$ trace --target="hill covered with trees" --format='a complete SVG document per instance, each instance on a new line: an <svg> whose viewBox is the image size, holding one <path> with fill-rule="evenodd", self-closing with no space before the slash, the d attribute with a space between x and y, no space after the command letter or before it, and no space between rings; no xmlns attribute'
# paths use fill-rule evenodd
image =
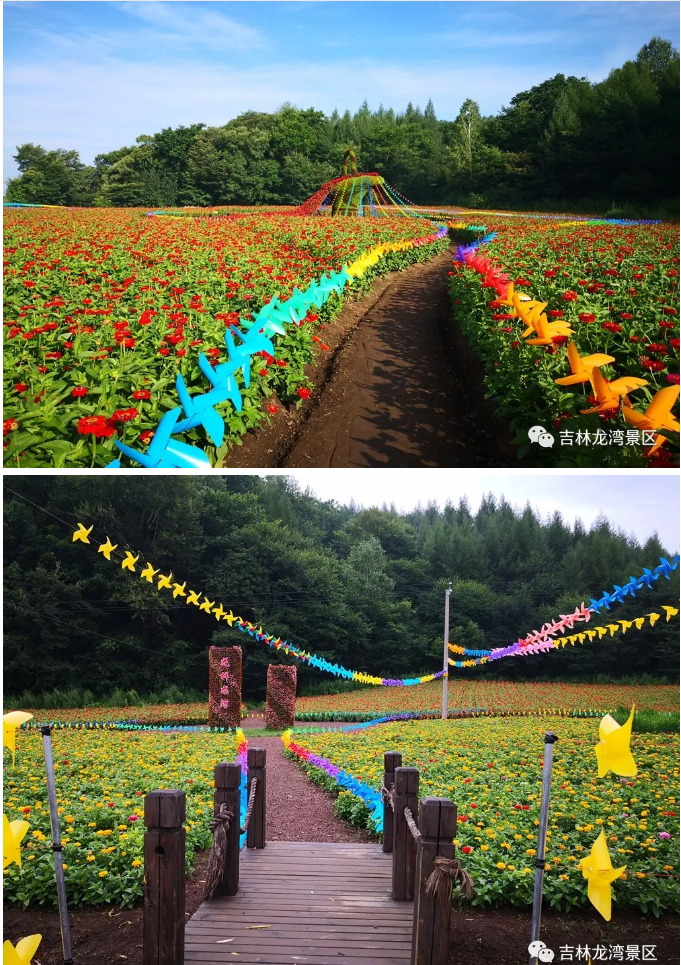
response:
<svg viewBox="0 0 681 965"><path fill-rule="evenodd" d="M590 531L566 524L558 512L544 521L529 505L519 512L502 500L486 497L475 514L465 501L439 509L433 505L402 515L389 508L365 510L318 500L285 477L228 476L212 478L121 476L13 477L6 481L4 508L4 678L6 695L83 687L102 697L117 688L147 694L171 685L206 690L208 645L242 645L244 653L244 693L252 698L264 694L266 663L287 658L166 593L104 559L95 546L71 542L76 523L94 524L93 538L106 536L178 579L269 631L350 668L395 677L441 670L444 588L452 580L450 640L477 650L507 645L554 616L654 565L665 550L654 537L642 547L601 519ZM678 680L678 627L675 622L524 660L507 660L459 673L510 679L600 679L647 675ZM627 619L679 600L679 571L617 608L617 619ZM303 686L336 679L301 666L299 680Z"/></svg>
<svg viewBox="0 0 681 965"><path fill-rule="evenodd" d="M678 213L679 125L679 52L667 41L654 37L638 54L599 83L561 74L517 95L495 116L482 116L475 99L465 99L455 121L438 120L431 100L422 111L410 104L403 114L382 107L372 111L366 102L354 115L284 106L272 114L249 111L216 128L199 123L139 136L135 145L98 155L93 166L83 165L76 150L48 150L31 143L19 145L15 156L21 175L7 182L6 201L72 205L135 206L298 204L339 171L346 149L355 149L361 171L377 170L399 191L418 204L582 209L603 211L609 206L663 207L670 216Z"/></svg>

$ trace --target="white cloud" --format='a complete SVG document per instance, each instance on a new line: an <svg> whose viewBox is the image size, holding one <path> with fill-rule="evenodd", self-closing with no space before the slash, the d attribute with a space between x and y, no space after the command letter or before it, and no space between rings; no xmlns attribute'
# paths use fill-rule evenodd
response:
<svg viewBox="0 0 681 965"><path fill-rule="evenodd" d="M154 0L154 2L121 2L116 5L127 13L151 25L155 30L159 42L181 43L183 45L198 45L198 53L203 48L218 50L231 49L250 50L267 46L260 31L231 19L218 12L211 11L202 6L175 2L169 3Z"/></svg>

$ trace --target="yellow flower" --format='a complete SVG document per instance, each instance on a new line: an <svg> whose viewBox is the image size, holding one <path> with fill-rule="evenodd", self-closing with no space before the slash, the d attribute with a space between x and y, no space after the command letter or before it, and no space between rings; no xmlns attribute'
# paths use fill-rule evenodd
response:
<svg viewBox="0 0 681 965"><path fill-rule="evenodd" d="M106 877L108 873L106 870L102 870L104 871L100 871L98 875L101 878Z"/></svg>
<svg viewBox="0 0 681 965"><path fill-rule="evenodd" d="M498 862L496 865L497 869L498 869L502 870L506 868L506 864L503 862Z"/></svg>
<svg viewBox="0 0 681 965"><path fill-rule="evenodd" d="M526 852L526 854L531 855L536 855L536 852L537 853L535 849L527 849Z"/></svg>
<svg viewBox="0 0 681 965"><path fill-rule="evenodd" d="M141 860L137 859L135 859L132 863L132 867L140 867L142 863Z"/></svg>

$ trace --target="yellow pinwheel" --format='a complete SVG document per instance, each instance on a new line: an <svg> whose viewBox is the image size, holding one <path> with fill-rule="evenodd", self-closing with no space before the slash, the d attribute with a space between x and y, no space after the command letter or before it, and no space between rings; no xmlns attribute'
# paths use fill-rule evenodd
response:
<svg viewBox="0 0 681 965"><path fill-rule="evenodd" d="M650 612L652 613L647 614L651 626L654 626L657 621L660 617L660 614L655 612Z"/></svg>
<svg viewBox="0 0 681 965"><path fill-rule="evenodd" d="M666 612L666 622L668 622L671 618L679 613L679 609L671 606L662 605L662 609Z"/></svg>
<svg viewBox="0 0 681 965"><path fill-rule="evenodd" d="M186 585L186 581L181 585L177 582L173 584L174 589L173 590L173 599L177 598L178 596L185 597L186 595L185 591Z"/></svg>
<svg viewBox="0 0 681 965"><path fill-rule="evenodd" d="M29 822L18 820L10 822L6 815L3 813L3 869L14 863L21 867L20 842L26 834L29 828Z"/></svg>
<svg viewBox="0 0 681 965"><path fill-rule="evenodd" d="M214 601L209 601L206 597L201 605L200 603L200 609L210 613L212 610L214 605Z"/></svg>
<svg viewBox="0 0 681 965"><path fill-rule="evenodd" d="M626 869L626 865L618 869L613 869L607 845L607 840L604 832L601 833L592 846L590 854L579 862L578 866L582 871L584 878L588 880L588 898L605 920L609 921L611 917L611 883L622 875Z"/></svg>
<svg viewBox="0 0 681 965"><path fill-rule="evenodd" d="M83 523L78 523L78 529L74 531L72 541L75 542L79 540L85 543L90 543L88 537L92 530L94 526L90 526L87 530Z"/></svg>
<svg viewBox="0 0 681 965"><path fill-rule="evenodd" d="M239 616L234 616L231 609L227 615L226 613L223 619L227 621L230 627L234 624L233 623L239 620Z"/></svg>
<svg viewBox="0 0 681 965"><path fill-rule="evenodd" d="M598 774L599 778L607 775L611 770L616 774L622 777L631 777L636 775L637 769L630 748L630 743L635 707L632 707L631 715L622 727L608 714L601 720L599 728L600 742L596 745L595 750L598 763Z"/></svg>
<svg viewBox="0 0 681 965"><path fill-rule="evenodd" d="M593 369L615 361L614 357L603 354L594 354L580 357L579 352L574 342L570 342L567 347L567 355L571 370L571 375L553 380L560 385L571 385L586 382L590 380L590 374Z"/></svg>
<svg viewBox="0 0 681 965"><path fill-rule="evenodd" d="M116 549L118 544L112 544L108 536L105 543L101 544L98 548L98 553L102 553L108 561L111 559L111 552Z"/></svg>
<svg viewBox="0 0 681 965"><path fill-rule="evenodd" d="M160 571L153 568L152 564L147 563L146 567L141 571L140 577L146 579L149 583L153 583L153 579L156 573Z"/></svg>
<svg viewBox="0 0 681 965"><path fill-rule="evenodd" d="M198 606L201 595L201 591L192 591L190 590L186 600L186 604L193 604Z"/></svg>
<svg viewBox="0 0 681 965"><path fill-rule="evenodd" d="M223 617L227 615L223 608L220 602L219 606L212 610L213 614L214 614L217 621L220 621Z"/></svg>
<svg viewBox="0 0 681 965"><path fill-rule="evenodd" d="M158 582L158 590L166 588L170 589L172 586L172 576L173 576L172 572L167 576L161 575Z"/></svg>
<svg viewBox="0 0 681 965"><path fill-rule="evenodd" d="M625 405L622 411L625 421L641 430L654 431L660 429L666 429L678 433L681 428L679 421L670 413L679 396L680 386L672 385L658 391L653 398L645 413L640 413ZM648 457L668 440L662 435L657 435L651 448L645 453Z"/></svg>
<svg viewBox="0 0 681 965"><path fill-rule="evenodd" d="M42 935L35 934L19 940L15 948L9 940L5 941L3 945L3 965L31 965L31 961L42 939Z"/></svg>
<svg viewBox="0 0 681 965"><path fill-rule="evenodd" d="M131 572L135 572L135 564L139 558L139 556L134 556L130 551L126 551L126 557L123 561L121 565L123 569L127 569L131 571Z"/></svg>
<svg viewBox="0 0 681 965"><path fill-rule="evenodd" d="M33 715L25 712L17 711L13 711L3 715L3 747L7 746L12 754L13 764L15 761L15 738L17 728L29 720L32 719Z"/></svg>

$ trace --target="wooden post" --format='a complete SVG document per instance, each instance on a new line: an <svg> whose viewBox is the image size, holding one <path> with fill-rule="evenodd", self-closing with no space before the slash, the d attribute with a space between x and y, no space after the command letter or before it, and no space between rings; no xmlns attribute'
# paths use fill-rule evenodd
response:
<svg viewBox="0 0 681 965"><path fill-rule="evenodd" d="M449 930L452 906L451 899L445 904L425 894L426 882L433 868L434 857L454 858L455 851L453 840L456 830L457 808L449 799L429 797L421 801L419 825L421 841L417 850L416 877L416 890L413 919L411 965L447 965Z"/></svg>
<svg viewBox="0 0 681 965"><path fill-rule="evenodd" d="M388 792L393 785L394 787L395 777L395 769L402 766L402 754L398 752L384 752L384 765L383 786ZM383 834L382 851L390 854L393 850L393 827L394 823L393 814L393 809L390 804L384 801L383 810Z"/></svg>
<svg viewBox="0 0 681 965"><path fill-rule="evenodd" d="M185 908L185 845L186 795L182 790L164 790L148 793L144 800L144 820L146 829L144 837L144 900L143 923L143 965L184 965Z"/></svg>
<svg viewBox="0 0 681 965"><path fill-rule="evenodd" d="M266 750L259 748L249 748L247 754L248 771L247 780L247 791L250 796L251 781L257 777L257 783L254 804L247 830L247 837L246 844L248 849L264 849L266 842Z"/></svg>
<svg viewBox="0 0 681 965"><path fill-rule="evenodd" d="M417 768L407 767L398 767L395 771L395 783L393 841L392 898L398 901L408 901L413 899L414 895L416 852L415 842L407 824L404 814L404 808L408 806L415 821L418 821L418 806L419 772Z"/></svg>
<svg viewBox="0 0 681 965"><path fill-rule="evenodd" d="M226 804L227 808L233 815L227 835L227 849L224 873L214 892L214 896L235 896L239 889L239 879L240 797L241 769L239 764L223 762L215 766L214 773L214 815L218 813L222 803Z"/></svg>

